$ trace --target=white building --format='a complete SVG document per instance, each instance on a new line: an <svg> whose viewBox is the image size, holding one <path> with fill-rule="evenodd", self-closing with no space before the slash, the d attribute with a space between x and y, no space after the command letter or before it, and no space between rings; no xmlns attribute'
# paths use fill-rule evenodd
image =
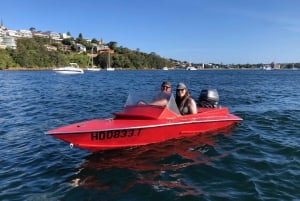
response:
<svg viewBox="0 0 300 201"><path fill-rule="evenodd" d="M18 34L18 31L14 30L7 30L6 32L8 36L16 37L20 36Z"/></svg>
<svg viewBox="0 0 300 201"><path fill-rule="evenodd" d="M49 35L50 39L59 40L60 40L60 34L55 32L50 32Z"/></svg>
<svg viewBox="0 0 300 201"><path fill-rule="evenodd" d="M68 39L72 37L66 33L62 33L61 36L62 34L62 39Z"/></svg>
<svg viewBox="0 0 300 201"><path fill-rule="evenodd" d="M41 32L33 32L33 35L38 37L45 38L49 38L49 35L45 33Z"/></svg>
<svg viewBox="0 0 300 201"><path fill-rule="evenodd" d="M78 47L79 52L86 52L86 47L84 45L77 43L76 44L77 49Z"/></svg>
<svg viewBox="0 0 300 201"><path fill-rule="evenodd" d="M10 47L8 48L16 49L17 45L16 44L15 38L10 36L4 36L0 37L0 46L1 48L5 48Z"/></svg>
<svg viewBox="0 0 300 201"><path fill-rule="evenodd" d="M102 51L105 50L103 51L108 50L111 49L106 45L101 44L97 45L97 51Z"/></svg>
<svg viewBox="0 0 300 201"><path fill-rule="evenodd" d="M29 30L19 30L18 33L19 37L30 38L32 38L32 32Z"/></svg>
<svg viewBox="0 0 300 201"><path fill-rule="evenodd" d="M1 29L0 30L0 36L5 36L6 35L6 31Z"/></svg>

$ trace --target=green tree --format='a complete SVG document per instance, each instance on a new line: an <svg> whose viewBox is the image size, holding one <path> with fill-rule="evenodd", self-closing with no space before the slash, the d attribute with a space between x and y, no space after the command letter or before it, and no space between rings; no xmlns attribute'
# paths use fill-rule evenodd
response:
<svg viewBox="0 0 300 201"><path fill-rule="evenodd" d="M13 59L10 55L9 52L13 49L6 49L8 50L2 49L0 49L0 70L2 70L6 69L10 67L14 67L17 66Z"/></svg>
<svg viewBox="0 0 300 201"><path fill-rule="evenodd" d="M117 42L112 41L108 43L107 44L107 45L110 49L115 50L117 46Z"/></svg>
<svg viewBox="0 0 300 201"><path fill-rule="evenodd" d="M31 27L28 29L32 32L35 32L37 30L33 27Z"/></svg>
<svg viewBox="0 0 300 201"><path fill-rule="evenodd" d="M62 42L63 45L68 45L68 46L72 45L72 40L69 38L65 39L63 39Z"/></svg>
<svg viewBox="0 0 300 201"><path fill-rule="evenodd" d="M91 43L98 44L100 42L96 39L94 37L91 41Z"/></svg>

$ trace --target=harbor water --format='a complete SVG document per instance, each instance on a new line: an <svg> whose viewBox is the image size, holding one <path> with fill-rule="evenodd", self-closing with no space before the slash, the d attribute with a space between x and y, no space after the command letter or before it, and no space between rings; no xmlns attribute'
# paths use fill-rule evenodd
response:
<svg viewBox="0 0 300 201"><path fill-rule="evenodd" d="M87 72L81 75L60 75L50 71L0 71L0 200L7 201L20 200L66 200L143 201L162 200L166 201L203 200L207 201L222 200L300 200L300 70L200 70L196 71L176 70L150 70L148 71L112 71ZM127 149L105 151L95 154L75 147L71 148L68 144L44 134L47 130L68 124L91 119L113 117L112 112L121 111L130 91L159 91L161 82L168 79L172 84L173 93L178 82L184 82L196 100L202 89L218 89L221 107L229 107L230 112L243 118L242 122L231 130L221 132L213 137L196 136L189 138L173 140L162 143Z"/></svg>

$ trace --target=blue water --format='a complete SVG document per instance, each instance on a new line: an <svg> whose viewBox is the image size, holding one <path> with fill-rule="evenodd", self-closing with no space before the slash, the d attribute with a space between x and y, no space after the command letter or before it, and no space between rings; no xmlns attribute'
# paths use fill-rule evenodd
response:
<svg viewBox="0 0 300 201"><path fill-rule="evenodd" d="M224 70L209 70L207 71L143 71L87 72L79 76L58 75L50 71L18 71L12 72L0 71L0 200L103 200L107 201L158 200L281 200L300 200L300 71ZM129 91L153 91L158 90L163 80L170 80L174 86L181 81L186 83L195 99L202 89L215 88L219 91L221 105L229 107L230 111L244 119L241 123L232 130L213 137L204 138L199 136L131 149L109 151L93 154L78 148L71 149L68 144L43 134L48 130L59 126L90 119L112 117L111 113L122 109Z"/></svg>

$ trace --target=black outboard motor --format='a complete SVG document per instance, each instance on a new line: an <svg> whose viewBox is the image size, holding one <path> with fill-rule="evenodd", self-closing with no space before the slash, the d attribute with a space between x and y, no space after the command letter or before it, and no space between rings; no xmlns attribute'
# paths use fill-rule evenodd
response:
<svg viewBox="0 0 300 201"><path fill-rule="evenodd" d="M204 108L217 108L219 103L219 97L218 93L216 89L205 89L200 92L200 95L198 99L198 106Z"/></svg>

